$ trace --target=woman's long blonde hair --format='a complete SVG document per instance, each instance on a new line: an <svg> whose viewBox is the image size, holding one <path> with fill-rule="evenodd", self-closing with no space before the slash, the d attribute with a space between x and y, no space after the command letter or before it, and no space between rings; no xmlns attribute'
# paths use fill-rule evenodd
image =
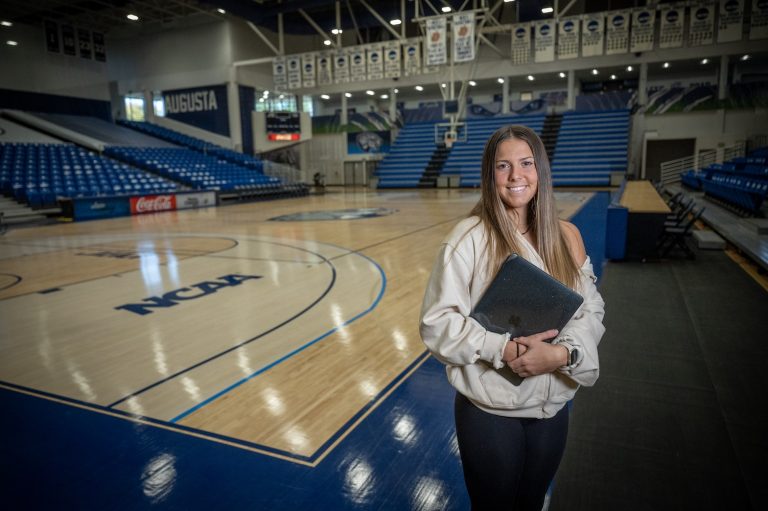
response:
<svg viewBox="0 0 768 511"><path fill-rule="evenodd" d="M525 141L532 151L538 178L537 193L529 203L528 219L535 246L544 263L546 270L554 277L574 290L578 281L578 268L569 249L558 219L554 198L550 166L544 145L536 133L528 127L517 125L509 125L496 130L486 143L482 159L481 178L481 198L470 214L479 217L484 227L489 244L489 265L487 269L490 275L495 275L503 262L511 253L524 254L515 237L516 227L499 195L496 187L495 170L497 150L501 142L513 138Z"/></svg>

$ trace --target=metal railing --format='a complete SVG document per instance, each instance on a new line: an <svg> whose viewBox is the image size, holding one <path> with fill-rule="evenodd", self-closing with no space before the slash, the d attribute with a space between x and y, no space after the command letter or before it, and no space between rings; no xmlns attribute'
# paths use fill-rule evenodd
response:
<svg viewBox="0 0 768 511"><path fill-rule="evenodd" d="M662 185L674 184L680 182L681 178L681 174L690 169L700 169L708 166L714 163L722 163L733 158L745 156L746 152L746 143L742 141L731 146L720 148L707 152L702 151L698 154L661 163L660 168L661 168L660 181Z"/></svg>
<svg viewBox="0 0 768 511"><path fill-rule="evenodd" d="M263 169L265 175L279 178L284 183L289 184L293 184L301 182L301 171L294 167L285 164L264 160L264 165Z"/></svg>

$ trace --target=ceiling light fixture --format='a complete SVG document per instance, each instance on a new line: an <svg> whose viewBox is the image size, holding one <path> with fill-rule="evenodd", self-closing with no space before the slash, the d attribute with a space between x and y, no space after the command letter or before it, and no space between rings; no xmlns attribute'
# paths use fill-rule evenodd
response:
<svg viewBox="0 0 768 511"><path fill-rule="evenodd" d="M379 97L382 99L387 99L389 98L388 94L383 94Z"/></svg>
<svg viewBox="0 0 768 511"><path fill-rule="evenodd" d="M221 14L226 14L226 11L225 10L221 8L217 8L217 12L219 12Z"/></svg>
<svg viewBox="0 0 768 511"><path fill-rule="evenodd" d="M473 80L469 80L468 83L469 85L474 87L474 86L478 85L476 84L478 83Z"/></svg>
<svg viewBox="0 0 768 511"><path fill-rule="evenodd" d="M327 46L329 46L333 43L331 41L326 39L326 40L323 41L323 44Z"/></svg>
<svg viewBox="0 0 768 511"><path fill-rule="evenodd" d="M552 13L554 11L553 7L545 7L541 9L541 12L544 14Z"/></svg>
<svg viewBox="0 0 768 511"><path fill-rule="evenodd" d="M452 8L449 6L443 6L441 9L442 12L445 13L451 12Z"/></svg>
<svg viewBox="0 0 768 511"><path fill-rule="evenodd" d="M337 35L343 33L343 30L341 29L337 29L335 28L331 30L331 32L333 35Z"/></svg>
<svg viewBox="0 0 768 511"><path fill-rule="evenodd" d="M629 65L628 65L626 69L627 72L632 72L633 70L633 66Z"/></svg>
<svg viewBox="0 0 768 511"><path fill-rule="evenodd" d="M415 90L419 91L423 91L424 90L423 86L419 85L417 85L416 87L415 85Z"/></svg>
<svg viewBox="0 0 768 511"><path fill-rule="evenodd" d="M17 46L18 44L18 42L13 40L9 40L5 43L8 45L13 46Z"/></svg>
<svg viewBox="0 0 768 511"><path fill-rule="evenodd" d="M592 69L592 72L591 70L592 75L596 75L600 73L599 72L597 69Z"/></svg>
<svg viewBox="0 0 768 511"><path fill-rule="evenodd" d="M372 90L368 90L367 89L366 94L371 96L375 95L375 92Z"/></svg>
<svg viewBox="0 0 768 511"><path fill-rule="evenodd" d="M669 68L670 66L669 62L664 62L662 67L665 69Z"/></svg>
<svg viewBox="0 0 768 511"><path fill-rule="evenodd" d="M326 94L322 94L320 97L325 100L331 99L330 98L330 96Z"/></svg>
<svg viewBox="0 0 768 511"><path fill-rule="evenodd" d="M498 78L497 77L497 81L499 84L503 84L504 82L504 78L500 78L502 77Z"/></svg>
<svg viewBox="0 0 768 511"><path fill-rule="evenodd" d="M139 17L137 15L133 14L129 14L126 16L129 20L134 21L138 21L139 19Z"/></svg>
<svg viewBox="0 0 768 511"><path fill-rule="evenodd" d="M348 92L346 92L345 95L345 97L350 98L352 97L352 94Z"/></svg>
<svg viewBox="0 0 768 511"><path fill-rule="evenodd" d="M739 59L742 61L746 61L750 59L751 58L750 55L746 54Z"/></svg>
<svg viewBox="0 0 768 511"><path fill-rule="evenodd" d="M709 62L710 61L706 58L705 58L701 60L701 64L704 65L708 64Z"/></svg>
<svg viewBox="0 0 768 511"><path fill-rule="evenodd" d="M527 78L530 81L534 81L535 79L536 78L532 75L528 75Z"/></svg>
<svg viewBox="0 0 768 511"><path fill-rule="evenodd" d="M388 22L392 25L396 26L401 24L403 22L399 19L393 19Z"/></svg>
<svg viewBox="0 0 768 511"><path fill-rule="evenodd" d="M0 22L0 25L7 27L11 27L13 24L13 23L9 21L4 20Z"/></svg>
<svg viewBox="0 0 768 511"><path fill-rule="evenodd" d="M566 76L567 75L563 72L560 72L559 75L560 78L565 78Z"/></svg>
<svg viewBox="0 0 768 511"><path fill-rule="evenodd" d="M610 77L611 80L616 80L617 78L618 77L614 74L611 74Z"/></svg>

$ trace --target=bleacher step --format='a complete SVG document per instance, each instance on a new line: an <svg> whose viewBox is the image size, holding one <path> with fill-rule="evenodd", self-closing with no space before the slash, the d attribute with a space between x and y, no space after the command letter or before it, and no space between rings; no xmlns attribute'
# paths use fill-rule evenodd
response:
<svg viewBox="0 0 768 511"><path fill-rule="evenodd" d="M723 238L719 236L716 232L707 230L697 230L693 232L693 236L699 249L722 250L725 248L725 242Z"/></svg>
<svg viewBox="0 0 768 511"><path fill-rule="evenodd" d="M762 218L748 218L750 219L745 219L744 224L751 229L758 235L763 235L768 234L768 219Z"/></svg>

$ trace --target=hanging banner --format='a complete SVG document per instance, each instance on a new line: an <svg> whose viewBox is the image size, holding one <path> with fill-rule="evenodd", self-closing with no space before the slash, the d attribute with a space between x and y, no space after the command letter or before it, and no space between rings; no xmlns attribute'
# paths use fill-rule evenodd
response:
<svg viewBox="0 0 768 511"><path fill-rule="evenodd" d="M765 0L752 0L752 4L750 30L749 39L753 40L757 39L768 38L768 2Z"/></svg>
<svg viewBox="0 0 768 511"><path fill-rule="evenodd" d="M286 57L287 75L287 81L288 89L297 89L301 87L301 57L297 55Z"/></svg>
<svg viewBox="0 0 768 511"><path fill-rule="evenodd" d="M284 57L276 57L273 61L273 77L274 87L276 91L283 91L287 89L287 69L285 59Z"/></svg>
<svg viewBox="0 0 768 511"><path fill-rule="evenodd" d="M420 42L417 40L411 40L403 44L403 68L405 76L410 76L418 74L421 74L421 59Z"/></svg>
<svg viewBox="0 0 768 511"><path fill-rule="evenodd" d="M604 19L603 14L590 14L582 16L582 35L581 39L582 57L597 56L603 54L604 31Z"/></svg>
<svg viewBox="0 0 768 511"><path fill-rule="evenodd" d="M683 42L683 32L685 13L684 7L670 6L661 6L660 12L661 20L659 42L659 48L672 48L681 47Z"/></svg>
<svg viewBox="0 0 768 511"><path fill-rule="evenodd" d="M566 59L577 58L579 53L579 17L569 17L560 20L558 26L558 34L557 49L558 59Z"/></svg>
<svg viewBox="0 0 768 511"><path fill-rule="evenodd" d="M366 81L366 62L365 49L362 47L351 47L348 51L350 66L350 78L351 82Z"/></svg>
<svg viewBox="0 0 768 511"><path fill-rule="evenodd" d="M301 55L302 65L302 83L303 87L308 88L316 86L315 53L306 53Z"/></svg>
<svg viewBox="0 0 768 511"><path fill-rule="evenodd" d="M446 17L436 17L427 19L426 24L426 34L425 65L428 67L447 63L446 25Z"/></svg>
<svg viewBox="0 0 768 511"><path fill-rule="evenodd" d="M607 13L606 36L605 52L607 55L627 53L629 49L629 25L630 15L629 11L622 10Z"/></svg>
<svg viewBox="0 0 768 511"><path fill-rule="evenodd" d="M317 85L329 85L333 84L333 75L332 70L333 52L322 52L318 55L317 62Z"/></svg>
<svg viewBox="0 0 768 511"><path fill-rule="evenodd" d="M92 32L93 43L94 59L101 62L106 62L106 53L104 37L103 33L96 32Z"/></svg>
<svg viewBox="0 0 768 511"><path fill-rule="evenodd" d="M400 42L395 41L384 44L384 74L385 78L400 78Z"/></svg>
<svg viewBox="0 0 768 511"><path fill-rule="evenodd" d="M717 40L719 43L726 42L740 41L742 38L744 10L744 0L720 0L719 5L719 16Z"/></svg>
<svg viewBox="0 0 768 511"><path fill-rule="evenodd" d="M691 13L689 22L688 41L688 46L697 46L713 44L714 40L714 12L715 10L713 2L709 2L696 6L691 6L690 13Z"/></svg>
<svg viewBox="0 0 768 511"><path fill-rule="evenodd" d="M555 38L554 21L550 20L534 21L534 62L549 62L554 60Z"/></svg>
<svg viewBox="0 0 768 511"><path fill-rule="evenodd" d="M511 60L511 64L528 64L531 59L531 48L530 23L524 23L520 24L512 25Z"/></svg>
<svg viewBox="0 0 768 511"><path fill-rule="evenodd" d="M630 52L634 52L652 51L654 42L654 33L655 17L656 11L651 9L639 9L632 12L631 34L630 41Z"/></svg>
<svg viewBox="0 0 768 511"><path fill-rule="evenodd" d="M91 35L89 30L78 28L77 31L78 40L79 56L86 59L92 59L92 52Z"/></svg>
<svg viewBox="0 0 768 511"><path fill-rule="evenodd" d="M60 53L60 42L58 26L56 22L48 20L44 20L44 28L46 39L46 47L49 52Z"/></svg>
<svg viewBox="0 0 768 511"><path fill-rule="evenodd" d="M61 32L63 52L66 55L72 56L76 56L77 52L77 44L75 38L75 30L72 26L68 25L61 25Z"/></svg>
<svg viewBox="0 0 768 511"><path fill-rule="evenodd" d="M475 32L474 11L467 13L454 14L452 22L453 30L453 51L452 53L454 62L465 62L474 60L475 56Z"/></svg>
<svg viewBox="0 0 768 511"><path fill-rule="evenodd" d="M336 84L349 82L349 59L346 50L340 49L334 54L334 68L333 72Z"/></svg>
<svg viewBox="0 0 768 511"><path fill-rule="evenodd" d="M371 46L366 49L367 63L368 68L367 71L368 80L380 80L384 78L384 68L383 51L381 45L374 45L376 46Z"/></svg>

